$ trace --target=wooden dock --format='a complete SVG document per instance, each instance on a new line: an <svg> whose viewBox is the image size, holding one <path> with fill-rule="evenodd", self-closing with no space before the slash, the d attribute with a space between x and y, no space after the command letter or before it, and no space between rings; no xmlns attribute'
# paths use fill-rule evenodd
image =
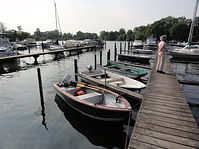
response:
<svg viewBox="0 0 199 149"><path fill-rule="evenodd" d="M161 74L156 72L154 65L148 85L140 108L129 144L128 149L187 149L191 149L195 148L199 149L199 130L197 126L196 122L188 105L186 99L173 71L170 61L167 56L165 66L165 70L166 74Z"/></svg>
<svg viewBox="0 0 199 149"><path fill-rule="evenodd" d="M77 52L82 50L85 49L93 49L96 47L94 46L82 46L80 47L76 47L64 49L57 50L53 50L45 52L41 52L32 54L28 54L22 55L23 54L13 56L1 57L0 58L0 64L6 61L19 58L32 57L34 57L35 61L36 64L37 62L37 58L41 55L51 54L55 54L55 55L61 52L65 52L67 51L71 53L73 51L77 51Z"/></svg>

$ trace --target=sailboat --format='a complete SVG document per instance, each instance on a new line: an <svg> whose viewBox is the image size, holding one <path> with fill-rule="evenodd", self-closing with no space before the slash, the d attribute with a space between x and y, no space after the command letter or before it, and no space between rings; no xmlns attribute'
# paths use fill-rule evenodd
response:
<svg viewBox="0 0 199 149"><path fill-rule="evenodd" d="M183 48L179 49L175 49L172 51L170 53L174 59L181 59L186 60L184 59L193 60L199 60L199 45L191 45L192 38L194 27L195 21L197 10L199 0L196 0L195 10L194 11L193 18L189 34L188 41L188 45L187 45Z"/></svg>
<svg viewBox="0 0 199 149"><path fill-rule="evenodd" d="M54 0L55 14L56 28L56 30L59 32L57 33L61 33L61 27L58 14L57 7L55 2ZM49 51L50 50L55 50L64 49L64 47L63 46L59 44L58 39L57 39L54 45L50 45Z"/></svg>

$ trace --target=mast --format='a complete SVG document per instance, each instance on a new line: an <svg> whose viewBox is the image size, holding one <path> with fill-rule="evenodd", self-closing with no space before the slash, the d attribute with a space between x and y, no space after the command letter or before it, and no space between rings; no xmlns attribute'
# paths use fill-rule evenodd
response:
<svg viewBox="0 0 199 149"><path fill-rule="evenodd" d="M188 40L188 45L190 45L192 40L193 30L194 29L195 21L197 10L199 0L196 0L196 3L194 12L192 21L190 30Z"/></svg>
<svg viewBox="0 0 199 149"><path fill-rule="evenodd" d="M58 36L63 33L61 31L61 27L60 23L57 9L56 5L55 0L54 0L55 12L56 28L56 29L58 32L57 40L58 40ZM62 42L63 42L63 41L62 40Z"/></svg>
<svg viewBox="0 0 199 149"><path fill-rule="evenodd" d="M57 22L57 10L55 1L54 0L55 12L55 16L56 24L56 28L58 31Z"/></svg>

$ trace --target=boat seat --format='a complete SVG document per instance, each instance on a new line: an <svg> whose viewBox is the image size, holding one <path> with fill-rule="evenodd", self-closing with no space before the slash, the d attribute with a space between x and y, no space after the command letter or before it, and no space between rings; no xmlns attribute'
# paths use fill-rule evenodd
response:
<svg viewBox="0 0 199 149"><path fill-rule="evenodd" d="M129 68L125 68L121 66L118 66L114 65L112 66L108 66L108 68L115 68L120 69L126 71L131 71L131 69Z"/></svg>
<svg viewBox="0 0 199 149"><path fill-rule="evenodd" d="M112 79L105 81L108 83L120 81L124 82L124 78L110 78Z"/></svg>
<svg viewBox="0 0 199 149"><path fill-rule="evenodd" d="M77 98L88 101L89 102L96 104L98 104L102 102L103 95L101 93L95 92L90 92L92 93L83 94L85 95L76 96Z"/></svg>
<svg viewBox="0 0 199 149"><path fill-rule="evenodd" d="M78 91L82 88L78 87L71 87L67 88L63 88L64 90L70 94L74 95L75 96L77 91Z"/></svg>

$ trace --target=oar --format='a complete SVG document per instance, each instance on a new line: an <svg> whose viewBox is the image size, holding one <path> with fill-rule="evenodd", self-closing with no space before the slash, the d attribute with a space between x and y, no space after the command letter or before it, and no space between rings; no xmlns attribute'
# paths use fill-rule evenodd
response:
<svg viewBox="0 0 199 149"><path fill-rule="evenodd" d="M82 87L86 88L97 91L102 93L103 91L104 93L104 90L100 90L100 89L94 87L90 87L86 85L78 83L75 85L78 87Z"/></svg>

